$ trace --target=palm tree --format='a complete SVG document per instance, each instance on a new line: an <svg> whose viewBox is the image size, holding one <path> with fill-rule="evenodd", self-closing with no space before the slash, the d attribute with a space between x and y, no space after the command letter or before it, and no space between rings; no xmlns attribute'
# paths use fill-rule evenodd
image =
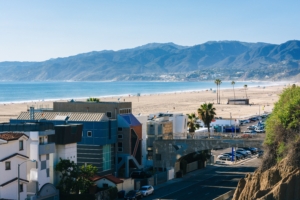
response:
<svg viewBox="0 0 300 200"><path fill-rule="evenodd" d="M214 83L217 85L217 105L218 103L218 91L219 79L216 79Z"/></svg>
<svg viewBox="0 0 300 200"><path fill-rule="evenodd" d="M247 91L247 85L244 85L244 86L246 97L247 100L247 94L246 89Z"/></svg>
<svg viewBox="0 0 300 200"><path fill-rule="evenodd" d="M235 81L232 81L231 83L233 87L234 97L235 100L235 90L234 89Z"/></svg>
<svg viewBox="0 0 300 200"><path fill-rule="evenodd" d="M219 84L219 105L220 103L220 86L222 83L223 82L219 79L218 78Z"/></svg>
<svg viewBox="0 0 300 200"><path fill-rule="evenodd" d="M200 127L198 123L195 121L198 119L195 114L196 113L190 113L192 114L187 114L188 118L187 125L189 129L189 132L192 136L193 138L196 129L198 129Z"/></svg>
<svg viewBox="0 0 300 200"><path fill-rule="evenodd" d="M208 138L210 138L210 124L216 114L215 111L217 110L214 108L212 103L205 103L199 106L201 107L197 109L198 113L199 120L200 118L203 122L206 127L207 125L208 130L208 134L209 134Z"/></svg>

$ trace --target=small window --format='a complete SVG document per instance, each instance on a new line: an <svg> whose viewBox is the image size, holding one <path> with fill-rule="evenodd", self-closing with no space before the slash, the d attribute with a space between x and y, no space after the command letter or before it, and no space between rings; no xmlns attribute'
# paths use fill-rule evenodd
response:
<svg viewBox="0 0 300 200"><path fill-rule="evenodd" d="M118 127L118 131L122 131L122 127Z"/></svg>
<svg viewBox="0 0 300 200"><path fill-rule="evenodd" d="M23 192L23 184L20 184L19 187L20 190L18 191Z"/></svg>
<svg viewBox="0 0 300 200"><path fill-rule="evenodd" d="M104 182L103 187L104 188L108 188L108 184L105 184Z"/></svg>
<svg viewBox="0 0 300 200"><path fill-rule="evenodd" d="M87 137L92 137L92 131L87 131Z"/></svg>
<svg viewBox="0 0 300 200"><path fill-rule="evenodd" d="M122 142L118 142L118 151L121 152L123 151L123 146Z"/></svg>
<svg viewBox="0 0 300 200"><path fill-rule="evenodd" d="M111 118L112 117L111 112L107 112L106 114L108 118Z"/></svg>
<svg viewBox="0 0 300 200"><path fill-rule="evenodd" d="M22 150L24 150L23 144L23 140L20 140L19 143L19 148L20 152Z"/></svg>
<svg viewBox="0 0 300 200"><path fill-rule="evenodd" d="M161 160L161 154L156 154L156 160L159 161Z"/></svg>
<svg viewBox="0 0 300 200"><path fill-rule="evenodd" d="M118 134L118 139L123 139L123 134Z"/></svg>
<svg viewBox="0 0 300 200"><path fill-rule="evenodd" d="M11 163L12 162L9 161L5 162L5 170L11 170Z"/></svg>

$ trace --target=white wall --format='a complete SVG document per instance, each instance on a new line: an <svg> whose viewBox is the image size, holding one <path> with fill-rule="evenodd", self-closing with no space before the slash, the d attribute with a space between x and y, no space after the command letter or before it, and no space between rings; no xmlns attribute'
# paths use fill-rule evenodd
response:
<svg viewBox="0 0 300 200"><path fill-rule="evenodd" d="M3 187L0 187L0 199L16 199L18 198L18 194L17 181L15 181ZM20 192L20 199L23 200L27 197L27 186L25 182L23 185L23 192Z"/></svg>
<svg viewBox="0 0 300 200"><path fill-rule="evenodd" d="M2 184L15 178L18 176L18 165L27 160L26 158L18 156L15 156L11 158L6 160L7 161L0 162L0 184ZM26 137L22 137L18 140L10 141L8 143L0 145L0 159L6 158L7 157L13 154L18 153L27 156L27 139ZM1 188L0 189L0 198L15 199L17 199L17 181L15 181ZM27 180L27 167L26 163L25 163L20 166L20 178ZM9 170L5 170L5 162L10 160L11 164L11 169ZM22 191L21 195L24 200L26 196L26 184L23 184L24 193ZM24 150L19 151L19 140L23 140L23 144Z"/></svg>
<svg viewBox="0 0 300 200"><path fill-rule="evenodd" d="M77 143L70 143L72 144L60 145L56 145L56 150L54 154L50 154L49 167L50 165L50 182L55 185L57 185L60 179L59 178L59 173L55 172L55 167L60 160L60 158L63 159L69 159L70 161L74 161L74 163L77 163Z"/></svg>
<svg viewBox="0 0 300 200"><path fill-rule="evenodd" d="M124 190L126 193L130 191L130 190L134 190L134 180L130 178L122 180L125 182L122 183L117 185L118 191Z"/></svg>
<svg viewBox="0 0 300 200"><path fill-rule="evenodd" d="M117 185L112 182L104 178L102 179L101 179L95 182L96 185L100 188L104 187L103 186L103 184L108 184L109 187L114 187Z"/></svg>

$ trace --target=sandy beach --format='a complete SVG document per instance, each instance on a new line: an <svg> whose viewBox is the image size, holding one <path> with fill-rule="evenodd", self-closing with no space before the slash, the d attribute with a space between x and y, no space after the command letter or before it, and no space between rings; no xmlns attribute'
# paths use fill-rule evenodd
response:
<svg viewBox="0 0 300 200"><path fill-rule="evenodd" d="M147 115L151 113L164 112L186 113L194 113L201 104L206 102L210 102L214 103L218 117L230 118L230 112L233 119L239 119L265 112L271 112L274 104L278 99L279 95L286 86L282 85L276 85L278 86L258 87L253 87L247 88L247 95L252 105L228 105L227 102L228 98L233 98L234 94L233 89L221 89L221 104L217 104L217 94L210 90L204 91L159 94L143 95L139 97L135 96L109 97L99 99L102 101L118 101L118 97L122 101L131 101L133 108L133 114ZM26 111L32 104L36 108L52 108L53 102L51 101L39 101L37 102L16 103L0 104L0 122L8 122L10 118L16 118L22 111ZM246 98L245 88L235 88L235 94L236 98Z"/></svg>

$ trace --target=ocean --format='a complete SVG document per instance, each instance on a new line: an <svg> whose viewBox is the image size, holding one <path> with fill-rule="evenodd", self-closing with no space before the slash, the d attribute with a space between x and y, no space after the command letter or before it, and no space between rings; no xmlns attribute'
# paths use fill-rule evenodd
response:
<svg viewBox="0 0 300 200"><path fill-rule="evenodd" d="M131 95L131 96L162 93L170 93L187 91L216 90L216 86L213 81L209 81L205 82L0 82L0 103L19 102L41 101L52 100L60 100L62 99L67 100L94 97L98 98L112 96L126 96ZM242 88L246 83L248 87L262 87L278 84L282 84L284 83L272 82L241 82L237 81L234 88ZM231 82L224 82L221 85L221 89L232 88Z"/></svg>

